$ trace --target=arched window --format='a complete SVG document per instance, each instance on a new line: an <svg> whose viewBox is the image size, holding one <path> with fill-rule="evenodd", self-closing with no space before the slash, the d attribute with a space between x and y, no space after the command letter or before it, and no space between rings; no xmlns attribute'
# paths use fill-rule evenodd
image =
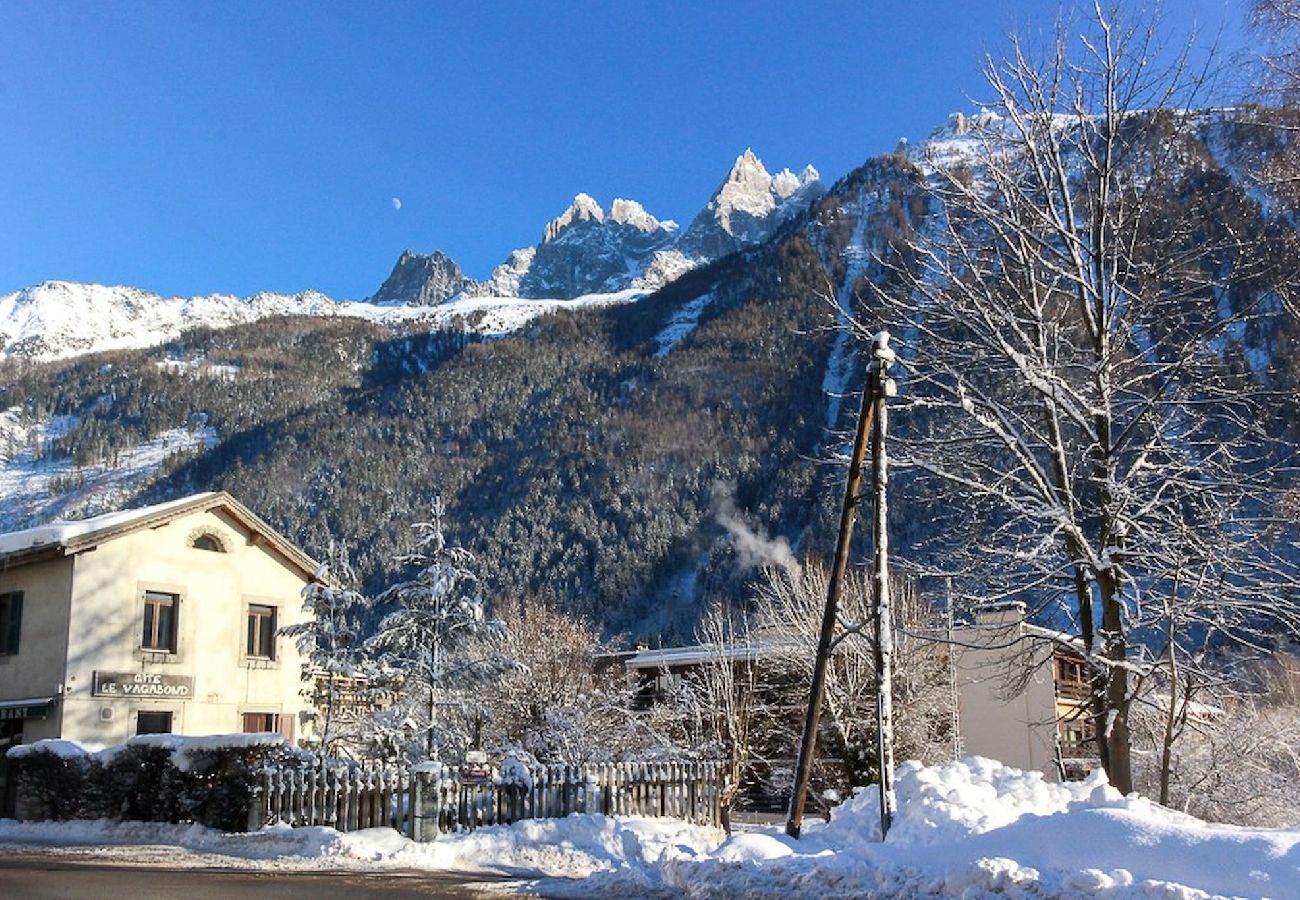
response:
<svg viewBox="0 0 1300 900"><path fill-rule="evenodd" d="M225 548L222 542L216 535L209 533L202 533L191 539L191 546L196 549L218 553L225 552Z"/></svg>

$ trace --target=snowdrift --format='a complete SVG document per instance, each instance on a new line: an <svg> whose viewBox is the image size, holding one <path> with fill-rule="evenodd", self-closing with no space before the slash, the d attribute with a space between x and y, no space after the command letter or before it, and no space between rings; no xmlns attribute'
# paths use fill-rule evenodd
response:
<svg viewBox="0 0 1300 900"><path fill-rule="evenodd" d="M972 757L934 768L908 762L898 770L899 813L887 841L880 841L874 788L865 790L838 808L829 823L810 825L801 841L790 840L776 828L755 829L726 838L721 832L668 820L585 816L522 822L417 845L386 828L343 834L328 829L272 827L249 835L224 835L201 827L104 822L0 824L0 843L168 845L185 849L210 866L214 855L239 858L255 868L449 869L571 879L541 885L545 894L600 896L787 897L791 896L1136 897L1200 898L1209 896L1300 897L1300 829L1260 830L1210 824L1134 796L1122 797L1099 778L1065 785L985 759Z"/></svg>

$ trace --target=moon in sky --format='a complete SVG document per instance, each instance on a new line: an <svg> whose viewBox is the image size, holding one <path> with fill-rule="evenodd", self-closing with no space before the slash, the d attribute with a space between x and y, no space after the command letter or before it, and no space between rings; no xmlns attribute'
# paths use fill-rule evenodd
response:
<svg viewBox="0 0 1300 900"><path fill-rule="evenodd" d="M396 197L391 197L391 204L395 210L400 210L402 207L402 202L400 198Z"/></svg>

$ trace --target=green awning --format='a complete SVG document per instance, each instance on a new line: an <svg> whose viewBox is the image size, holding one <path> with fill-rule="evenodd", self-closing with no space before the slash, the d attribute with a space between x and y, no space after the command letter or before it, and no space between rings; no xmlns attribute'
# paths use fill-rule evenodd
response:
<svg viewBox="0 0 1300 900"><path fill-rule="evenodd" d="M0 700L0 721L18 719L44 719L48 717L54 697L46 697L44 698L30 698L14 700Z"/></svg>

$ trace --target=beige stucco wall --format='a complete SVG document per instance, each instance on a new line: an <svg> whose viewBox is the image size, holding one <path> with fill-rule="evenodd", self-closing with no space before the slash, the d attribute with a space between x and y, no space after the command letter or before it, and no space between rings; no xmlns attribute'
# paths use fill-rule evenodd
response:
<svg viewBox="0 0 1300 900"><path fill-rule="evenodd" d="M1018 623L960 627L954 631L955 641L975 646L958 648L955 655L960 706L960 724L962 753L993 758L1017 768L1040 771L1054 779L1060 776L1055 763L1056 701L1050 644L1027 635Z"/></svg>
<svg viewBox="0 0 1300 900"><path fill-rule="evenodd" d="M60 685L64 682L64 653L68 638L68 598L72 585L73 560L62 558L0 571L0 592L22 591L24 596L19 651L16 655L0 655L0 700L14 700L41 697L57 697ZM59 735L57 702L51 716L44 720L22 720L22 740L26 742Z"/></svg>
<svg viewBox="0 0 1300 900"><path fill-rule="evenodd" d="M245 656L248 603L277 606L279 626L304 619L299 595L305 579L264 544L250 543L250 533L219 511L190 513L160 527L133 532L75 556L65 685L61 714L61 737L108 744L120 742L135 734L137 714L142 710L171 711L175 733L204 734L240 731L244 712L271 712L295 718L295 737L303 736L300 657L291 639L278 637L275 661L249 659ZM95 670L193 676L193 700L91 696ZM145 589L180 594L177 651L174 655L140 649ZM189 547L193 534L208 529L221 536L228 552L217 553Z"/></svg>

